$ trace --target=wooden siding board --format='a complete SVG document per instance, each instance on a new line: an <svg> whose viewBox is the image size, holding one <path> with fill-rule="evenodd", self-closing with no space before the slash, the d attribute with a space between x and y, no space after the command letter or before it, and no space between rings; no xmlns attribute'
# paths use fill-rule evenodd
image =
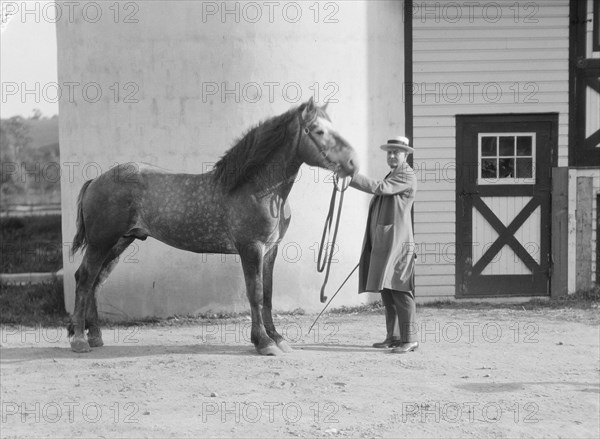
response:
<svg viewBox="0 0 600 439"><path fill-rule="evenodd" d="M445 201L449 202L454 200L455 196L454 192L455 186L455 181L449 180L441 180L437 181L430 177L431 178L418 178L418 191L422 193L430 191L439 193L438 197L433 199L432 201Z"/></svg>
<svg viewBox="0 0 600 439"><path fill-rule="evenodd" d="M422 69L421 71L429 71L434 72L443 70L448 73L463 72L467 69L471 72L494 72L492 73L506 72L518 76L523 72L530 71L527 67L536 64L536 67L548 71L556 71L563 72L565 64L567 64L567 60L563 59L534 59L526 63L522 60L516 60L512 59L508 60L488 60L484 59L466 60L461 60L460 64L438 60L437 58L434 60L422 61L414 64Z"/></svg>
<svg viewBox="0 0 600 439"><path fill-rule="evenodd" d="M419 282L419 286L445 286L454 281L454 274L450 275L428 275L422 278L423 279Z"/></svg>
<svg viewBox="0 0 600 439"><path fill-rule="evenodd" d="M417 280L415 282L419 292L415 295L417 299L420 297L442 296L455 297L455 290L454 286L442 285L444 286L433 286L427 285L420 283L420 279L425 279L428 277L421 277Z"/></svg>
<svg viewBox="0 0 600 439"><path fill-rule="evenodd" d="M445 233L453 233L454 229L445 230L450 226L455 224L455 219L452 211L437 211L433 210L431 211L427 211L415 212L415 221L419 221L419 224L415 225L415 233L434 233L438 234Z"/></svg>
<svg viewBox="0 0 600 439"><path fill-rule="evenodd" d="M483 49L478 49L465 51L460 54L461 59L466 62L499 61L527 61L536 60L536 62L542 60L563 60L568 48L567 46L560 48L553 47L543 48L538 48L533 53L529 48L515 49L499 49L495 50ZM436 61L454 62L456 59L456 51L439 53L439 48L435 47L437 54ZM431 57L429 53L425 51L421 51L416 54L414 58L414 63L424 63L431 62Z"/></svg>
<svg viewBox="0 0 600 439"><path fill-rule="evenodd" d="M453 162L454 157L445 145L445 142L439 142L435 147L436 141L428 141L427 144L421 144L419 149L418 158L413 159L415 164L419 163L419 160L421 160L421 167L425 169L430 165L428 160L442 160L446 162ZM417 167L414 169L417 170Z"/></svg>
<svg viewBox="0 0 600 439"><path fill-rule="evenodd" d="M428 264L420 262L418 257L417 262L415 267L415 271L416 275L429 275L433 276L442 275L447 275L454 276L454 268L453 264L430 263Z"/></svg>
<svg viewBox="0 0 600 439"><path fill-rule="evenodd" d="M454 202L450 201L438 201L440 202L432 201L424 204L419 210L421 214L426 214L429 219L429 212L434 212L440 214L435 216L436 222L446 219L450 220L454 223Z"/></svg>
<svg viewBox="0 0 600 439"><path fill-rule="evenodd" d="M418 233L437 234L451 234L455 228L455 221L441 222L424 222L425 220L418 215L415 215L415 221L420 221ZM431 213L426 218L431 221ZM441 215L438 212L436 215L437 216Z"/></svg>
<svg viewBox="0 0 600 439"><path fill-rule="evenodd" d="M476 71L470 70L462 72L457 70L448 71L444 76L440 76L440 72L430 68L428 64L415 64L415 73L414 84L418 85L422 83L436 83L447 84L452 82L456 82L460 84L469 83L477 83L481 84L496 83L504 83L508 85L515 83L521 83L533 82L537 84L543 76L544 82L562 82L569 77L560 67L556 70L542 71L530 70L523 68L516 72L507 71L505 76L499 77L497 71L482 71L483 68ZM419 108L419 101L414 101L415 109ZM566 67L568 64L565 62L562 64Z"/></svg>
<svg viewBox="0 0 600 439"><path fill-rule="evenodd" d="M422 203L430 201L439 201L441 200L454 202L455 198L454 190L447 191L443 191L443 193L439 193L442 191L436 191L430 190L428 191L422 190L418 192L417 198L418 202L415 202L415 214L420 213L418 206Z"/></svg>
<svg viewBox="0 0 600 439"><path fill-rule="evenodd" d="M460 48L457 49L457 42L454 40L447 40L442 37L438 39L420 39L414 43L424 46L419 48L420 52L436 52L452 51L458 54L463 53L467 53L474 50L503 50L507 49L528 50L547 49L568 50L568 42L565 42L562 37L555 38L535 39L528 39L511 41L501 40L467 39L460 41Z"/></svg>
<svg viewBox="0 0 600 439"><path fill-rule="evenodd" d="M442 32L446 40L461 41L469 41L473 38L485 41L504 41L504 47L509 47L508 44L520 40L538 40L543 41L557 39L568 34L568 22L563 26L558 27L546 26L535 28L531 28L509 27L494 29L482 27L481 28L465 30L464 28L447 28L437 29L434 25L423 29L419 28L419 32L415 33L414 44L417 45L422 42L431 41L438 41L443 39L438 32ZM550 38L546 35L554 34L554 38ZM511 36L507 37L508 32Z"/></svg>
<svg viewBox="0 0 600 439"><path fill-rule="evenodd" d="M457 114L469 112L471 114L484 114L497 113L497 111L490 111L490 107L495 107L491 104L469 104L471 105L443 104L445 105L426 106L419 108L419 111L415 111L415 117L420 117L420 115L432 116L444 109L451 111L457 111ZM538 103L516 105L514 104L505 104L506 109L505 113L533 113L537 111L543 113L550 112L548 111L551 107L554 112L567 111L567 104L561 102L553 105ZM415 141L421 141L421 139L416 139ZM418 131L415 128L415 133Z"/></svg>

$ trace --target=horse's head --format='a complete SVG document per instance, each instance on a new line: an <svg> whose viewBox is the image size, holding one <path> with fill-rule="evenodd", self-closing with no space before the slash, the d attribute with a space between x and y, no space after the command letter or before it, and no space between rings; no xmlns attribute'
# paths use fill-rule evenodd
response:
<svg viewBox="0 0 600 439"><path fill-rule="evenodd" d="M358 162L355 151L343 137L337 132L325 110L327 105L320 107L315 105L312 96L307 103L300 107L300 127L302 131L299 146L299 154L303 161L309 165L321 167L333 171L340 177L352 176L358 172Z"/></svg>

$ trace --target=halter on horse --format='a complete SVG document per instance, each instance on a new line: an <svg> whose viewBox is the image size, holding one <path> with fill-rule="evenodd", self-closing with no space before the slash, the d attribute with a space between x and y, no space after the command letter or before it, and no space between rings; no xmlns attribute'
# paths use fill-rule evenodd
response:
<svg viewBox="0 0 600 439"><path fill-rule="evenodd" d="M76 281L75 308L69 330L72 351L89 352L90 348L104 345L98 323L96 291L117 263L119 255L136 239L155 238L173 247L198 253L240 254L252 319L251 340L260 354L273 355L291 351L291 347L276 330L272 318L272 275L279 244L285 235L291 216L287 199L302 163L331 170L341 177L354 175L358 170L354 150L334 129L324 107L317 107L311 98L308 102L281 115L269 119L250 130L218 161L213 171L202 174L171 173L151 166L132 163L120 165L85 183L78 197L77 230L73 245L73 252L84 248L83 260L75 275Z"/></svg>

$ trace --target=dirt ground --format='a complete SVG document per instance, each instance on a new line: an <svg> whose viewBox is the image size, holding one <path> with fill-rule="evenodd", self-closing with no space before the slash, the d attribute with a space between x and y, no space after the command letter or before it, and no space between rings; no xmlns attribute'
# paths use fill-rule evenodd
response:
<svg viewBox="0 0 600 439"><path fill-rule="evenodd" d="M400 356L368 347L384 338L383 314L324 315L309 335L307 331L315 316L280 316L278 327L296 349L293 353L275 357L258 357L249 341L249 319L207 321L196 325L172 323L150 326L105 328L105 346L85 355L70 352L64 329L2 327L0 352L1 372L1 437L125 437L497 437L535 437L594 438L600 436L600 339L597 308L588 311L555 309L532 311L505 309L454 309L418 308L420 350Z"/></svg>

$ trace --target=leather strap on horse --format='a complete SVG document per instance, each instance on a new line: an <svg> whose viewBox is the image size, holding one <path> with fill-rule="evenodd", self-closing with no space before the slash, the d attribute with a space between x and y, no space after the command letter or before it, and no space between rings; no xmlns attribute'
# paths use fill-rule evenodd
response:
<svg viewBox="0 0 600 439"><path fill-rule="evenodd" d="M302 121L300 122L303 133L308 136L315 146L325 161L331 165L335 166L335 163L330 160L327 154L323 149L321 145L318 141L313 135L309 128L312 123L312 121L316 119L316 117L306 124L308 125L303 125ZM300 142L300 137L299 140Z"/></svg>
<svg viewBox="0 0 600 439"><path fill-rule="evenodd" d="M332 259L335 247L343 203L344 193L349 186L350 178L343 178L340 185L340 180L334 173L333 182L333 187L329 210L324 227L318 254L317 269L319 273L325 271L325 277L320 292L320 299L321 303L327 302L327 296L325 296L325 289L328 281ZM309 128L316 116L304 125L300 117L300 122L301 132L297 141L300 142L302 132L309 137L326 162L333 164L319 143L314 137ZM333 219L337 195L340 191L340 196L332 239L330 245L328 239L331 234L331 230L333 223ZM329 252L326 251L329 247Z"/></svg>
<svg viewBox="0 0 600 439"><path fill-rule="evenodd" d="M329 209L324 226L323 232L318 254L317 269L319 273L325 271L325 277L320 292L320 300L322 304L328 299L325 295L325 289L328 281L332 259L335 247L343 203L344 193L348 187L350 182L348 178L342 179L341 185L338 177L334 175L333 187ZM337 192L341 192L331 242L329 240L333 223L333 219L335 211Z"/></svg>

